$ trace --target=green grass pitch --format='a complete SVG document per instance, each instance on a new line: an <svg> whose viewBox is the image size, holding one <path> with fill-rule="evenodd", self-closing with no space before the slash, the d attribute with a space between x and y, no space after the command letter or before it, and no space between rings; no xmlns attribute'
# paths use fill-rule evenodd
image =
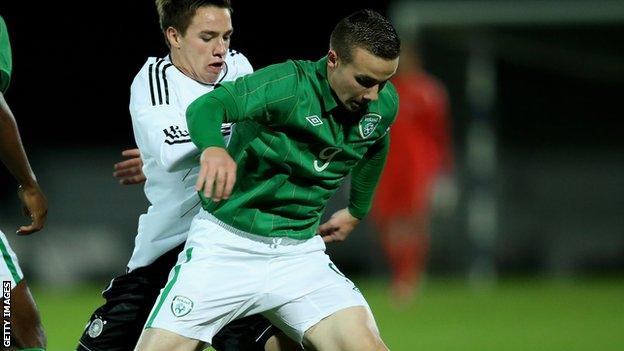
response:
<svg viewBox="0 0 624 351"><path fill-rule="evenodd" d="M524 279L506 280L487 291L476 292L470 289L460 280L428 279L411 307L399 308L393 305L386 295L383 282L379 280L355 280L371 305L383 337L391 350L464 351L510 351L545 350L549 351L624 350L624 278L613 279L557 281ZM37 300L48 336L48 351L72 351L90 313L102 301L97 288L85 287L62 292L36 287L32 290Z"/></svg>

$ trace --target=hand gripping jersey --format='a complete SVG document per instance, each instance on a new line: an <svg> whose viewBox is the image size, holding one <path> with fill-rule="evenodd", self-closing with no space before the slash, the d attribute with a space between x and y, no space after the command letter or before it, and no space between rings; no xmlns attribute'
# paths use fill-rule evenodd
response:
<svg viewBox="0 0 624 351"><path fill-rule="evenodd" d="M133 81L131 88L130 109L136 143L140 151L144 165L142 170L147 178L144 188L145 193L151 205L145 214L140 215L134 251L128 265L129 271L149 264L161 255L185 241L192 219L201 207L194 188L199 168L197 158L199 151L191 141L187 129L185 114L188 105L200 96L214 89L215 84L203 84L185 75L173 65L169 57L159 59L153 57L148 59ZM245 56L231 49L226 55L224 68L216 83L234 80L238 77L252 72L252 68ZM227 142L232 124L223 123L222 132Z"/></svg>

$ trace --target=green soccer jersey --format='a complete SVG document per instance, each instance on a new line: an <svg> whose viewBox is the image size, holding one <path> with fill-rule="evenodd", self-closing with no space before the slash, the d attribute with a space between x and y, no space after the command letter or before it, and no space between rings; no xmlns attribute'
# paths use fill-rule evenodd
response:
<svg viewBox="0 0 624 351"><path fill-rule="evenodd" d="M327 80L327 58L316 61L291 61L271 66L228 83L194 101L187 110L187 119L191 139L202 150L210 146L224 146L219 127L222 122L236 122L228 150L237 164L237 182L229 199L215 202L200 195L204 209L226 224L243 231L259 235L307 239L316 234L319 221L328 200L348 174L352 172L349 212L360 219L369 211L371 199L385 162L389 141L388 129L396 117L399 97L390 82L379 92L379 100L369 103L366 110L357 113L349 112L339 103Z"/></svg>
<svg viewBox="0 0 624 351"><path fill-rule="evenodd" d="M11 50L8 34L7 28L5 23L2 17L0 15L0 92L5 93L8 88L10 80L12 67Z"/></svg>

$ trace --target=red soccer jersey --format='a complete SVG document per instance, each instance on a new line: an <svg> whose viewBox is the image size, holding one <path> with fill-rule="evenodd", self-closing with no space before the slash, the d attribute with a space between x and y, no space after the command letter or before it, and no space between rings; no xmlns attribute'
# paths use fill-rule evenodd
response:
<svg viewBox="0 0 624 351"><path fill-rule="evenodd" d="M398 116L390 131L391 145L384 172L378 186L372 212L380 219L386 219L397 216L409 216L416 212L427 211L432 186L437 176L444 167L450 167L451 158L449 146L448 111L448 102L445 88L438 80L424 73L395 76L393 82L399 95L400 102Z"/></svg>

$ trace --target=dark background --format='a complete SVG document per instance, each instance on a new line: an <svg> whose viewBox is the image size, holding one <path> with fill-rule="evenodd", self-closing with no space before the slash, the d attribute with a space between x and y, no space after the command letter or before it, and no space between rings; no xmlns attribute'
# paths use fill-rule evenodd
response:
<svg viewBox="0 0 624 351"><path fill-rule="evenodd" d="M80 6L60 2L20 3L1 1L0 10L8 25L14 56L13 80L8 95L13 111L19 117L23 136L30 148L42 145L131 144L132 137L127 110L130 82L147 57L165 55L166 48L159 30L156 12L152 0L133 0L122 3L118 2L84 3ZM498 125L503 141L516 144L535 143L541 146L557 144L568 145L622 146L622 121L619 101L623 95L624 68L610 68L620 62L600 62L601 55L621 56L624 24L585 25L494 27L487 29L495 39L504 42L508 38L560 49L570 62L559 62L556 57L544 58L536 49L528 49L519 54L507 49L498 59L501 111L505 117ZM233 23L235 28L232 47L245 53L256 69L291 58L317 59L327 51L329 33L339 19L359 8L368 7L386 14L388 1L322 1L278 4L254 1L234 1ZM453 30L425 30L422 44L428 68L438 76L458 77L455 71L461 70L463 50L446 39Z"/></svg>
<svg viewBox="0 0 624 351"><path fill-rule="evenodd" d="M624 127L621 102L624 97L624 22L470 27L428 27L421 30L420 43L427 69L446 83L452 107L452 139L456 156L455 179L460 191L459 205L453 213L434 214L430 269L435 272L466 272L476 252L466 230L470 193L479 186L467 170L466 144L468 130L474 119L466 94L466 73L470 38L483 37L492 47L496 78L496 102L487 119L495 138L497 166L488 186L493 189L498 211L492 214L497 222L496 238L488 252L496 268L505 272L541 272L561 274L620 272L624 269ZM60 227L80 231L100 225L126 246L115 265L125 260L130 249L138 215L146 207L139 188L121 190L109 174L120 150L134 145L128 108L130 82L148 56L163 56L167 51L159 28L153 1L135 0L123 2L49 2L36 3L0 1L0 11L8 26L13 50L14 68L7 99L16 117L33 164L52 202L48 234ZM327 52L329 34L338 19L365 6L387 14L388 1L356 1L274 2L234 1L232 48L244 53L256 69L291 58L316 60ZM347 271L366 272L386 269L369 226L362 235L336 250ZM4 230L17 221L14 181L5 169L0 169L0 198L5 206L0 213L5 215ZM63 229L69 241L77 238Z"/></svg>
<svg viewBox="0 0 624 351"><path fill-rule="evenodd" d="M19 6L2 1L0 12L7 23L13 48L14 68L12 83L8 94L14 114L19 117L25 141L30 147L53 144L67 146L93 144L128 146L133 141L128 109L130 83L148 56L164 56L167 52L158 23L154 2L146 0L133 0L122 2L84 2L82 6L61 2L46 2L28 5L23 1ZM256 68L294 58L318 59L327 52L329 33L339 19L361 7L369 7L385 12L384 1L320 1L310 5L293 2L281 6L257 1L234 1L233 23L235 30L231 47L245 54Z"/></svg>

